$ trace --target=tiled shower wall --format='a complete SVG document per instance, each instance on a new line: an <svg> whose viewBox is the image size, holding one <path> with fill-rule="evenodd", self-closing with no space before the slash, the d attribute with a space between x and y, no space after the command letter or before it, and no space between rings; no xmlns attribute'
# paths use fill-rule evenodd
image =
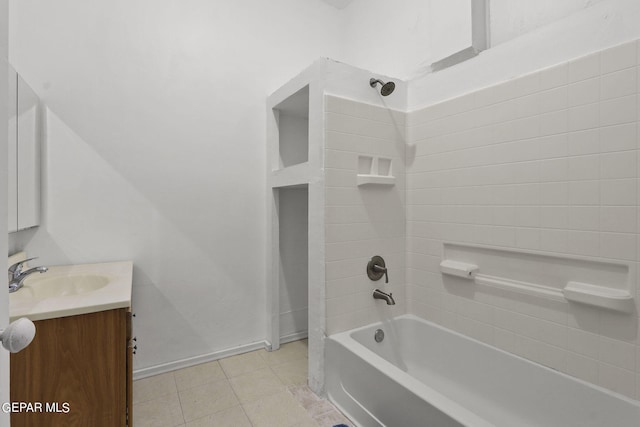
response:
<svg viewBox="0 0 640 427"><path fill-rule="evenodd" d="M325 195L326 302L327 334L343 331L405 313L405 180L404 155L406 123L404 113L332 96L325 96ZM392 162L392 174L395 178L395 186L376 185L357 186L358 155L390 158ZM369 280L365 272L367 263L373 255L380 255L385 259L390 282L386 285L383 279L376 282ZM392 293L396 302L395 306L386 305L383 301L372 299L372 293L375 288Z"/></svg>
<svg viewBox="0 0 640 427"><path fill-rule="evenodd" d="M493 246L516 250L528 250L551 255L584 256L630 263L635 289L640 229L638 167L640 110L638 96L640 44L633 42L512 80L408 114L407 181L407 311L503 349L628 396L640 400L640 349L638 312L623 314L591 307L459 284L444 285L438 268L444 241ZM333 223L330 231L333 244L353 231L349 225L339 232ZM328 214L338 213L331 188L327 189ZM340 133L329 139L336 148ZM332 183L347 186L346 177ZM359 272L363 268L361 259L354 271ZM328 158L333 168L339 159ZM358 221L367 216L361 211Z"/></svg>

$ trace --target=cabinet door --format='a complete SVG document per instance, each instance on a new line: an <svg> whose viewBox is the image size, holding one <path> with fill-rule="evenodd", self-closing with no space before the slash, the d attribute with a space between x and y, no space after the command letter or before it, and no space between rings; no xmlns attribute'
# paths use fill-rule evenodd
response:
<svg viewBox="0 0 640 427"><path fill-rule="evenodd" d="M17 74L15 70L9 66L8 71L9 76L8 81L9 94L8 99L8 109L9 113L8 122L8 218L8 232L13 232L17 231L18 227L17 211L18 207L17 196L18 192L17 171Z"/></svg>
<svg viewBox="0 0 640 427"><path fill-rule="evenodd" d="M59 411L11 413L11 427L124 427L126 423L126 363L127 309L115 309L101 312L36 321L36 335L31 345L18 353L11 354L10 367L10 393L12 402L38 402L56 404ZM68 409L65 413L65 402Z"/></svg>
<svg viewBox="0 0 640 427"><path fill-rule="evenodd" d="M39 225L40 219L40 182L41 178L40 119L40 112L39 99L36 94L20 76L17 76L17 92L18 96L17 103L18 116L17 123L17 161L18 230L24 229Z"/></svg>

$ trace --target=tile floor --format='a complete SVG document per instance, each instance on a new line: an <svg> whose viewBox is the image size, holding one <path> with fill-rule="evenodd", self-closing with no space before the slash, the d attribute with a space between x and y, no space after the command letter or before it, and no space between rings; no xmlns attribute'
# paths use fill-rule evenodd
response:
<svg viewBox="0 0 640 427"><path fill-rule="evenodd" d="M338 424L353 425L327 401L318 397L306 385L308 360L307 340L284 344L276 353L259 350L135 381L133 393L135 427L210 427L332 427Z"/></svg>

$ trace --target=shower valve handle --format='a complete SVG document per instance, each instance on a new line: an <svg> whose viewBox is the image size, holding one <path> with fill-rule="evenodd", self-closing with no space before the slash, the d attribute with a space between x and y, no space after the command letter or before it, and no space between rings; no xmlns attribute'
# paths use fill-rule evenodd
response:
<svg viewBox="0 0 640 427"><path fill-rule="evenodd" d="M376 281L380 280L385 275L385 283L388 283L388 271L384 259L381 257L376 255L368 262L366 270L368 276L371 280Z"/></svg>
<svg viewBox="0 0 640 427"><path fill-rule="evenodd" d="M385 283L388 283L388 271L386 267L382 267L378 265L374 265L373 268L376 272L384 273L385 279Z"/></svg>

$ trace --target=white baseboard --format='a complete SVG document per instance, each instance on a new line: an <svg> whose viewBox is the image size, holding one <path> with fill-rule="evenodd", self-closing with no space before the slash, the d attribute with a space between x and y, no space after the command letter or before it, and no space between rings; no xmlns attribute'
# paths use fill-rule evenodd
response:
<svg viewBox="0 0 640 427"><path fill-rule="evenodd" d="M136 380L164 373L216 360L244 353L264 348L268 348L268 344L265 340L240 346L203 355L154 366L146 368L138 369L133 371L133 380Z"/></svg>
<svg viewBox="0 0 640 427"><path fill-rule="evenodd" d="M301 331L303 332L298 332L287 335L284 336L280 338L280 344L285 344L291 342L309 338L308 337L308 331Z"/></svg>
<svg viewBox="0 0 640 427"><path fill-rule="evenodd" d="M245 353L263 348L269 351L271 350L271 344L266 341L261 341L240 346L203 355L145 368L139 369L133 371L133 381L156 375L209 362L236 355ZM280 338L280 343L283 344L308 338L308 331L303 331L284 336Z"/></svg>

